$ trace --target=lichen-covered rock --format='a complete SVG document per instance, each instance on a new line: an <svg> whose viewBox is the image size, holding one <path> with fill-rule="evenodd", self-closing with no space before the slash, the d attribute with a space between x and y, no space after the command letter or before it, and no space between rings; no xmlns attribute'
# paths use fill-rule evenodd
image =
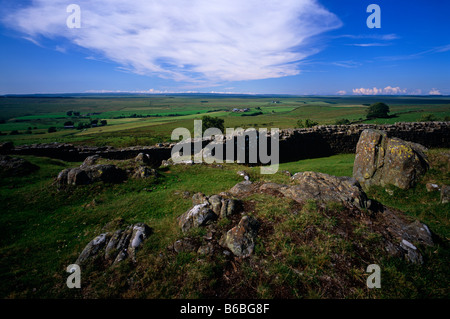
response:
<svg viewBox="0 0 450 319"><path fill-rule="evenodd" d="M132 177L136 179L144 179L157 176L157 172L155 169L149 168L145 166L140 166L135 169Z"/></svg>
<svg viewBox="0 0 450 319"><path fill-rule="evenodd" d="M137 223L124 229L120 229L114 232L103 233L89 242L77 259L76 264L81 264L96 259L100 259L109 263L116 264L130 257L135 263L136 259L136 253L143 242L152 233L152 229L147 225L143 223Z"/></svg>
<svg viewBox="0 0 450 319"><path fill-rule="evenodd" d="M248 257L254 252L255 242L259 226L259 222L254 218L250 216L244 216L236 227L234 227L227 232L224 242L225 247L227 247L235 256L242 257Z"/></svg>
<svg viewBox="0 0 450 319"><path fill-rule="evenodd" d="M427 158L425 154L426 148L418 144L409 142L396 138L388 138L386 132L370 129L362 131L357 145L353 171L353 177L365 188L374 185L379 185L383 186L391 184L403 189L408 189L416 184L420 176L424 174L428 168Z"/></svg>

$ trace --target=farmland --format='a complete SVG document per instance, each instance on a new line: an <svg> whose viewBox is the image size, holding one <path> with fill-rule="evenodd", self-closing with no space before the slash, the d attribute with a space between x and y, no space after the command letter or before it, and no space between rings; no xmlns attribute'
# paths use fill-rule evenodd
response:
<svg viewBox="0 0 450 319"><path fill-rule="evenodd" d="M450 97L350 97L290 96L191 94L189 95L74 95L52 96L0 96L0 142L12 140L16 145L24 144L54 142L68 142L78 144L101 146L108 145L118 147L141 145L150 145L160 142L169 141L172 130L180 126L193 130L193 120L207 115L224 119L226 127L258 128L263 127L294 128L299 120L309 119L322 125L335 124L337 120L344 119L354 122L385 124L420 121L425 115L432 115L436 121L450 117ZM368 106L379 101L389 104L391 113L389 118L366 120L366 113ZM93 120L107 120L107 125L76 130L77 125L88 123ZM63 128L67 121L74 122L74 128ZM232 112L236 108L249 108L248 112ZM56 132L48 133L49 127L56 127ZM67 115L70 111L79 112L79 115Z"/></svg>

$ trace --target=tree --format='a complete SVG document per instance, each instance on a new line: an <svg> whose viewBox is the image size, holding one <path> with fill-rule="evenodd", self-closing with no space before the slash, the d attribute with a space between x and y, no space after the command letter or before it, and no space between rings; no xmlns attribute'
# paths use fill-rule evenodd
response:
<svg viewBox="0 0 450 319"><path fill-rule="evenodd" d="M69 111L65 114L67 114L68 117L69 115L69 117L73 115L73 111Z"/></svg>
<svg viewBox="0 0 450 319"><path fill-rule="evenodd" d="M318 122L313 121L309 119L306 119L304 123L302 120L298 120L297 123L297 127L300 128L310 128L315 126L318 125Z"/></svg>
<svg viewBox="0 0 450 319"><path fill-rule="evenodd" d="M224 120L216 117L204 116L202 118L202 133L204 133L206 129L211 128L216 128L222 131L223 132L225 131L224 124Z"/></svg>
<svg viewBox="0 0 450 319"><path fill-rule="evenodd" d="M436 121L439 119L433 114L423 114L419 120L421 122L431 122Z"/></svg>
<svg viewBox="0 0 450 319"><path fill-rule="evenodd" d="M101 122L100 122L102 126L106 126L107 124L107 120L101 120Z"/></svg>
<svg viewBox="0 0 450 319"><path fill-rule="evenodd" d="M57 131L56 127L49 127L48 129L48 133L53 133Z"/></svg>
<svg viewBox="0 0 450 319"><path fill-rule="evenodd" d="M375 118L387 118L390 111L389 106L384 103L380 102L376 103L375 103L370 106L367 112L367 117L368 119Z"/></svg>
<svg viewBox="0 0 450 319"><path fill-rule="evenodd" d="M66 121L64 124L64 126L73 126L74 124L74 122L70 121Z"/></svg>

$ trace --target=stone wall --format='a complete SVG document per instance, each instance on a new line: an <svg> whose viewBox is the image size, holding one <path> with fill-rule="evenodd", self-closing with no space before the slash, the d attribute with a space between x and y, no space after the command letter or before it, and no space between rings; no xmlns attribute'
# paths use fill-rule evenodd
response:
<svg viewBox="0 0 450 319"><path fill-rule="evenodd" d="M430 148L443 147L450 148L450 122L420 122L418 123L398 123L391 125L381 125L369 124L316 126L308 129L288 129L280 131L280 161L285 162L308 158L322 157L342 153L354 153L360 135L362 131L369 128L382 130L387 132L388 137L397 137L407 141L418 143ZM0 153L7 154L44 156L69 161L83 161L87 156L96 155L110 159L127 159L135 157L140 153L146 153L160 161L170 158L173 144L165 143L152 146L140 146L118 149L110 147L96 147L76 146L71 144L51 143L49 144L37 144L12 147L10 144L4 147L0 146ZM205 140L203 146L209 142Z"/></svg>

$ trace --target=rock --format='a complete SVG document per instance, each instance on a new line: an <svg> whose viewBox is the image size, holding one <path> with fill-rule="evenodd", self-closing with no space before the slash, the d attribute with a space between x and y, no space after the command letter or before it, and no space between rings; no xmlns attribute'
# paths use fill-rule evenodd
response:
<svg viewBox="0 0 450 319"><path fill-rule="evenodd" d="M57 177L56 180L58 187L66 185L85 185L100 181L110 183L117 183L121 182L125 180L127 176L125 171L121 169L116 167L115 165L105 164L88 165L87 163L83 163L80 167L70 169L66 169L60 172ZM92 159L88 160L91 161Z"/></svg>
<svg viewBox="0 0 450 319"><path fill-rule="evenodd" d="M208 202L206 195L200 192L196 193L192 196L193 205L196 205L206 203Z"/></svg>
<svg viewBox="0 0 450 319"><path fill-rule="evenodd" d="M192 239L188 238L183 238L185 239L177 240L173 245L173 247L174 251L178 253L183 252L192 252L196 251L198 247L194 241Z"/></svg>
<svg viewBox="0 0 450 319"><path fill-rule="evenodd" d="M237 184L232 188L228 192L234 196L241 196L250 193L254 191L254 186L252 182L250 181L244 181Z"/></svg>
<svg viewBox="0 0 450 319"><path fill-rule="evenodd" d="M417 248L416 245L430 246L434 245L432 233L426 225L417 220L413 221L405 216L400 212L384 207L382 214L377 214L373 222L380 226L379 230L386 243L386 250L392 255L402 257L413 263L422 263L423 260L420 252Z"/></svg>
<svg viewBox="0 0 450 319"><path fill-rule="evenodd" d="M439 191L440 189L439 185L434 183L427 183L426 186L427 192Z"/></svg>
<svg viewBox="0 0 450 319"><path fill-rule="evenodd" d="M353 177L360 183L362 187L367 188L372 185L379 185L383 186L391 184L403 189L408 189L416 184L420 176L424 174L428 168L427 158L425 154L426 148L418 144L409 142L396 138L388 138L385 132L371 129L367 129L362 132L356 148L356 154L353 171Z"/></svg>
<svg viewBox="0 0 450 319"><path fill-rule="evenodd" d="M213 255L214 251L214 246L210 243L208 243L204 245L199 247L197 251L198 254L201 255L205 255L209 256Z"/></svg>
<svg viewBox="0 0 450 319"><path fill-rule="evenodd" d="M224 243L226 247L236 256L241 257L247 257L251 255L254 249L255 245L255 241L257 234L259 226L259 222L254 218L250 216L243 216L238 225L227 232Z"/></svg>
<svg viewBox="0 0 450 319"><path fill-rule="evenodd" d="M268 183L264 184L260 187L260 191L265 192L278 192L300 203L302 203L308 200L313 200L324 206L329 202L338 202L351 207L364 208L368 208L368 200L367 196L357 181L348 177L338 177L322 173L312 172L302 172L296 174L291 178L296 184L291 186Z"/></svg>
<svg viewBox="0 0 450 319"><path fill-rule="evenodd" d="M24 159L20 158L15 158L5 155L0 155L0 176L3 177L18 176L22 176L27 175L39 169L39 166L35 165Z"/></svg>
<svg viewBox="0 0 450 319"><path fill-rule="evenodd" d="M145 179L150 177L154 177L158 175L157 171L154 169L149 168L145 166L140 166L136 168L132 176L133 178L138 179Z"/></svg>
<svg viewBox="0 0 450 319"><path fill-rule="evenodd" d="M85 159L80 167L84 167L91 166L97 164L97 162L102 158L98 155L91 155L93 156L89 156Z"/></svg>
<svg viewBox="0 0 450 319"><path fill-rule="evenodd" d="M188 191L184 191L182 195L183 198L186 199L190 197L191 197L191 193Z"/></svg>
<svg viewBox="0 0 450 319"><path fill-rule="evenodd" d="M238 175L243 177L245 181L250 181L250 178L247 172L245 171L238 171L237 174Z"/></svg>
<svg viewBox="0 0 450 319"><path fill-rule="evenodd" d="M146 238L151 235L152 230L148 225L141 223L137 223L124 229L120 229L114 232L103 233L95 238L85 247L75 263L80 265L81 264L93 260L99 259L109 263L116 264L130 257L135 263L136 259L136 253Z"/></svg>
<svg viewBox="0 0 450 319"><path fill-rule="evenodd" d="M444 204L449 203L450 201L450 186L448 185L443 185L441 189L441 203Z"/></svg>
<svg viewBox="0 0 450 319"><path fill-rule="evenodd" d="M204 226L211 222L216 220L219 217L208 207L209 203L204 203L202 204L198 204L191 208L178 218L178 223L181 228L183 232L186 232L193 228Z"/></svg>
<svg viewBox="0 0 450 319"><path fill-rule="evenodd" d="M95 257L98 257L99 253L106 245L111 237L111 233L103 233L96 237L91 241L89 242L77 259L75 263L79 265L83 263L89 259L91 259Z"/></svg>
<svg viewBox="0 0 450 319"><path fill-rule="evenodd" d="M211 206L212 211L213 210L216 215L220 216L222 205L223 198L221 196L217 195L212 195L207 199Z"/></svg>

